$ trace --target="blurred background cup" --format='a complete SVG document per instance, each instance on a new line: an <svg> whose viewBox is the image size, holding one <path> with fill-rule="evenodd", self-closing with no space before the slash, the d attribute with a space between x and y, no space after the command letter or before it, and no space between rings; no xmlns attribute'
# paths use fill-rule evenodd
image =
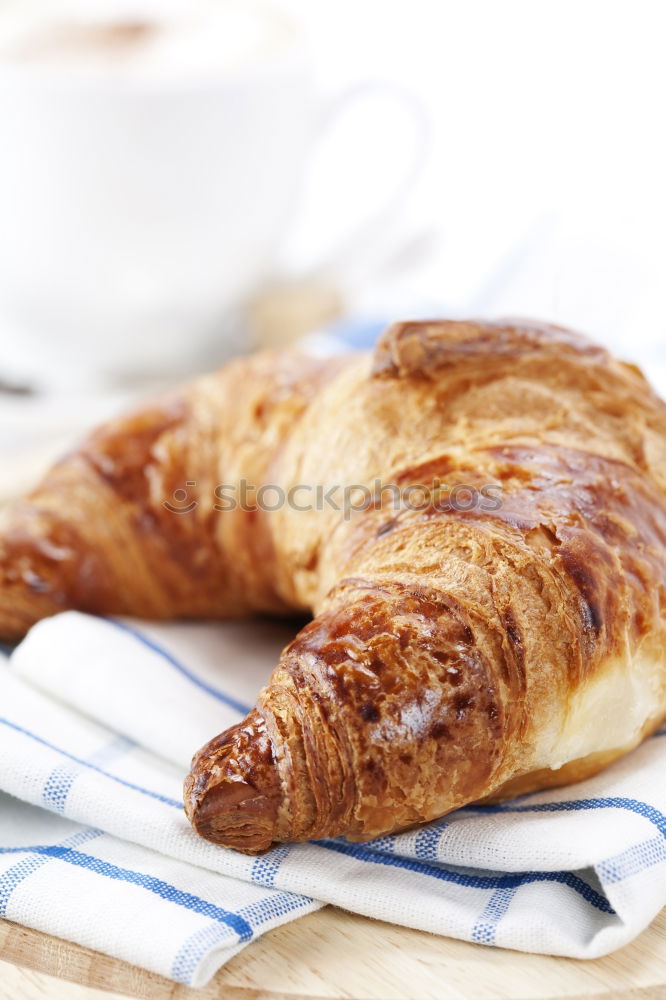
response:
<svg viewBox="0 0 666 1000"><path fill-rule="evenodd" d="M5 348L0 363L12 367L12 344L22 379L52 382L141 380L191 371L234 350L230 342L220 351L221 325L271 273L293 218L321 117L304 42L295 24L277 9L247 0L190 0L176 4L137 0L131 3L6 3L0 10L0 320Z"/></svg>
<svg viewBox="0 0 666 1000"><path fill-rule="evenodd" d="M210 342L223 313L239 301L267 269L295 204L312 135L314 105L310 74L299 36L291 24L274 11L248 2L191 0L171 11L136 2L124 10L59 3L57 8L9 8L0 14L0 320L20 341L24 359L28 340L43 361L118 377L167 372L186 362L192 366Z"/></svg>

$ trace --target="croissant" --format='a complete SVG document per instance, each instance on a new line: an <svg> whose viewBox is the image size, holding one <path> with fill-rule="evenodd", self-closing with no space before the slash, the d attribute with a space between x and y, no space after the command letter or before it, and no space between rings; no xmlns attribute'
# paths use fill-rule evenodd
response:
<svg viewBox="0 0 666 1000"><path fill-rule="evenodd" d="M287 648L249 716L198 751L185 784L185 810L198 833L211 840L253 855L279 842L345 835L361 841L431 820L467 803L505 797L587 778L644 740L666 717L666 408L639 372L576 334L543 323L432 321L393 324L372 352L322 361L293 351L246 358L92 434L79 450L63 459L28 498L6 512L0 543L0 634L16 638L38 619L66 608L157 618L309 613L314 616ZM243 487L251 501L230 502Z"/></svg>

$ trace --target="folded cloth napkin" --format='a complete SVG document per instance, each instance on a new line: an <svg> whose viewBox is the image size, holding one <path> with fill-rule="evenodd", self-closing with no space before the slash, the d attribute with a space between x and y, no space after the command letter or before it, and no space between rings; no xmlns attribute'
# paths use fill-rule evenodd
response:
<svg viewBox="0 0 666 1000"><path fill-rule="evenodd" d="M529 795L501 806L468 807L422 828L359 845L341 839L281 846L256 859L214 846L195 836L181 810L181 784L192 750L241 717L266 679L290 630L279 624L254 623L153 625L96 618L69 612L37 624L0 670L0 788L7 794L0 798L0 915L108 953L190 985L203 985L220 965L263 931L330 903L377 918L485 944L591 959L625 945L649 924L666 900L666 729L600 775L576 786Z"/></svg>

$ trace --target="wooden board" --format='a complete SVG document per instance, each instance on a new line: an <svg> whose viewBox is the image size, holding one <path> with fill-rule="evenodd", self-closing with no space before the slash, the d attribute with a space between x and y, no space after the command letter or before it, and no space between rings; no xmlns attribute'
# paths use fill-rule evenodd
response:
<svg viewBox="0 0 666 1000"><path fill-rule="evenodd" d="M634 943L606 958L586 962L489 948L374 921L329 907L266 934L230 961L205 988L194 991L110 958L5 921L0 922L0 1000L107 1000L119 994L149 1000L378 1000L583 1000L666 1000L666 910Z"/></svg>

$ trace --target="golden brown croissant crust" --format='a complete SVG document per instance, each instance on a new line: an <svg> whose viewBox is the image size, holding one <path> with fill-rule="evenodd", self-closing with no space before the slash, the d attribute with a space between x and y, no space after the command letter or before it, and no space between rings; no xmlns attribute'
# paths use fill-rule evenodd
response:
<svg viewBox="0 0 666 1000"><path fill-rule="evenodd" d="M30 497L7 514L1 545L0 632L17 636L36 619L66 607L158 617L217 617L263 612L309 611L315 616L287 648L248 718L212 741L196 755L185 789L185 809L200 834L253 854L277 842L339 835L365 839L432 819L466 803L585 778L634 746L666 715L666 409L637 370L571 332L541 324L435 321L396 324L384 333L372 357L360 354L323 362L292 353L262 355L233 363L169 399L105 427L56 467ZM215 511L215 486L242 481L290 489L302 484L365 486L372 499L349 517L334 508ZM394 509L377 497L377 481L401 488L462 483L479 492L491 485L500 502L462 509L429 497L425 504ZM172 514L163 503L187 482L196 482L198 503L189 514Z"/></svg>

